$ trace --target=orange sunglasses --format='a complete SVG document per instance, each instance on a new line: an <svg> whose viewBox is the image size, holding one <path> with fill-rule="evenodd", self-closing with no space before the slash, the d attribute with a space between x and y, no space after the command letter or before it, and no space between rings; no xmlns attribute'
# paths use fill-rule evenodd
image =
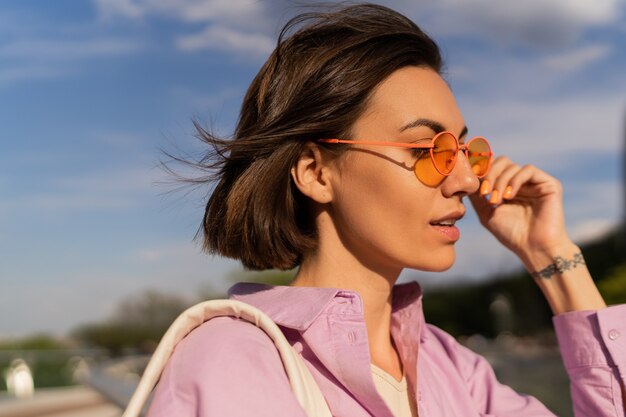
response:
<svg viewBox="0 0 626 417"><path fill-rule="evenodd" d="M488 173L491 163L493 154L489 143L484 137L475 137L461 146L453 133L446 131L442 131L434 136L429 143L408 143L365 141L334 139L321 139L317 141L332 144L354 144L395 147L429 150L431 164L424 164L429 158L418 158L414 167L415 175L423 182L430 185L434 185L450 174L456 165L459 151L463 151L468 159L474 173L478 178L482 178Z"/></svg>

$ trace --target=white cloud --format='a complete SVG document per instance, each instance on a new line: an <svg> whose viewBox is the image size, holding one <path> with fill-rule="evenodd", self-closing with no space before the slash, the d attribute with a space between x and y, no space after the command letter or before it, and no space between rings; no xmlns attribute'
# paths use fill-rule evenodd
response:
<svg viewBox="0 0 626 417"><path fill-rule="evenodd" d="M191 114L219 112L224 109L226 103L234 102L238 105L242 100L245 93L245 86L227 86L220 90L209 93L190 89L182 86L173 87L170 93L172 97L180 106L184 108L186 113Z"/></svg>
<svg viewBox="0 0 626 417"><path fill-rule="evenodd" d="M254 17L261 17L264 13L264 7L262 3L254 0L95 0L96 7L101 16L111 18L116 16L133 19L153 15L172 17L189 22L207 22L216 21L232 23L239 21L250 21Z"/></svg>
<svg viewBox="0 0 626 417"><path fill-rule="evenodd" d="M43 61L76 60L94 57L129 54L136 51L141 47L138 43L125 39L112 39L114 38L103 39L93 38L95 39L75 40L59 40L41 39L19 40L3 44L0 48L0 57L7 59L27 59L39 62Z"/></svg>
<svg viewBox="0 0 626 417"><path fill-rule="evenodd" d="M102 17L107 18L112 18L117 16L121 16L129 18L138 18L143 16L145 12L142 5L133 0L95 0L95 4Z"/></svg>
<svg viewBox="0 0 626 417"><path fill-rule="evenodd" d="M609 45L598 45L590 45L570 51L552 56L543 60L542 64L547 68L555 71L564 72L569 72L578 70L586 66L605 58L611 53L612 49Z"/></svg>
<svg viewBox="0 0 626 417"><path fill-rule="evenodd" d="M188 23L198 23L205 24L205 29L199 32L178 37L175 43L180 49L187 51L195 51L203 49L230 51L239 54L264 57L274 48L274 39L267 35L271 20L267 18L266 9L263 3L253 0L100 0L96 0L96 5L101 15L106 18L112 18L116 16L134 19L150 16L159 16L177 20Z"/></svg>
<svg viewBox="0 0 626 417"><path fill-rule="evenodd" d="M122 257L112 249L94 262L86 262L82 259L66 264L62 271L44 264L31 263L21 266L16 274L12 274L12 282L6 283L0 293L0 303L6 311L11 311L20 320L8 321L2 328L3 336L16 337L40 331L52 332L56 334L66 333L82 324L103 320L111 316L120 301L138 294L147 289L151 289L185 297L192 301L198 300L199 292L205 289L223 293L232 284L229 279L231 273L242 269L238 262L201 253L197 245L192 242L175 241L139 249ZM36 285L23 284L35 281ZM46 276L42 281L35 278ZM41 321L43 315L47 320Z"/></svg>
<svg viewBox="0 0 626 417"><path fill-rule="evenodd" d="M251 0L209 0L207 1L198 1L182 2L176 2L180 10L180 15L186 20L192 22L215 21L223 22L227 21L231 23L242 22L250 23L259 18L264 19L265 10L262 2ZM261 23L257 21L255 24Z"/></svg>
<svg viewBox="0 0 626 417"><path fill-rule="evenodd" d="M496 101L485 101L467 108L465 112L466 120L473 134L481 134L491 139L496 153L506 154L518 162L539 164L550 172L576 162L570 157L584 151L621 153L624 100L619 94L611 95L583 95L544 99L515 100L508 97L502 97Z"/></svg>
<svg viewBox="0 0 626 417"><path fill-rule="evenodd" d="M531 0L516 2L509 2L486 0L451 0L410 2L405 0L382 0L383 3L412 17L434 35L476 36L498 45L523 45L540 48L571 45L588 29L604 25L611 25L619 21L623 11L619 0L598 0L591 2L584 0ZM286 18L306 10L307 1L299 5L283 0L276 0L272 2L261 2L254 0L94 0L100 16L109 19L118 18L136 19L158 16L189 23L205 23L208 28L216 26L240 33L242 38L251 33L270 35L276 30L276 17ZM194 40L198 43L203 31L178 44L185 47ZM217 42L206 42L202 43L212 48Z"/></svg>
<svg viewBox="0 0 626 417"><path fill-rule="evenodd" d="M610 231L615 229L618 225L615 219L599 218L593 218L591 219L587 219L579 223L572 226L569 230L569 234L571 239L579 244L591 242L606 235Z"/></svg>
<svg viewBox="0 0 626 417"><path fill-rule="evenodd" d="M247 33L216 25L207 28L203 31L199 33L178 38L177 45L180 49L187 51L194 51L202 49L208 49L238 52L248 55L265 57L271 52L274 46L274 41L270 37L260 34Z"/></svg>
<svg viewBox="0 0 626 417"><path fill-rule="evenodd" d="M22 66L12 66L8 68L0 68L0 86L6 86L13 85L22 81L33 80L41 80L68 76L74 72L68 68L57 68L49 66L42 66L29 64Z"/></svg>
<svg viewBox="0 0 626 417"><path fill-rule="evenodd" d="M620 177L611 179L598 181L573 181L564 183L564 190L565 206L568 223L573 227L580 227L586 229L581 225L589 221L595 221L601 219L614 224L620 221L623 215L623 211L626 207L622 207L625 186L622 182ZM579 237L584 238L582 231Z"/></svg>
<svg viewBox="0 0 626 417"><path fill-rule="evenodd" d="M34 210L39 213L48 212L71 214L76 211L111 210L121 210L140 206L146 203L146 198L156 194L154 183L162 178L163 173L159 171L154 171L136 169L117 172L104 172L92 174L76 173L71 176L54 178L42 181L45 186L45 190L27 191L0 201L0 212L7 213L23 213L28 210Z"/></svg>
<svg viewBox="0 0 626 417"><path fill-rule="evenodd" d="M437 33L457 35L468 34L477 35L496 44L520 44L538 47L572 44L586 29L598 26L612 24L619 21L622 11L622 6L619 0L599 0L591 2L584 0L531 0L514 2L510 1L470 0L445 0L437 2L427 2L405 7L409 7L415 10L414 16L418 17L417 21L425 23ZM420 15L428 19L419 19Z"/></svg>
<svg viewBox="0 0 626 417"><path fill-rule="evenodd" d="M128 39L102 38L71 40L32 38L6 42L0 45L0 59L3 63L0 67L0 86L6 86L25 81L57 78L70 76L80 71L80 67L72 64L88 59L126 55L140 50L143 46L139 43Z"/></svg>

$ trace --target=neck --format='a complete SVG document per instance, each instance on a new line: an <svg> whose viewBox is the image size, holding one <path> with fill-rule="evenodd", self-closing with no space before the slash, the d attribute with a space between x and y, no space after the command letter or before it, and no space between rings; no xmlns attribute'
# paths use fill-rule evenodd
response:
<svg viewBox="0 0 626 417"><path fill-rule="evenodd" d="M400 368L398 356L393 345L390 329L392 293L392 289L401 271L396 269L376 267L356 258L341 245L331 245L320 242L316 251L306 256L291 286L326 287L343 289L357 292L362 300L372 363L386 370L395 369L396 377Z"/></svg>
<svg viewBox="0 0 626 417"><path fill-rule="evenodd" d="M355 273L345 274L335 269L322 267L307 267L303 264L299 270L291 285L296 286L336 288L346 290L354 291L358 293L363 303L364 318L371 346L374 340L374 346L385 346L390 344L390 329L392 290L395 280L391 282L376 274L359 274Z"/></svg>

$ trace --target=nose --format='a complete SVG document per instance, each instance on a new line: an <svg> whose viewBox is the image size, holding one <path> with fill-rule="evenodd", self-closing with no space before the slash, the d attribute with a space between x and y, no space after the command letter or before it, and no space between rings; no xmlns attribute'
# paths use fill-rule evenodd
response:
<svg viewBox="0 0 626 417"><path fill-rule="evenodd" d="M480 184L477 176L473 171L470 163L464 151L459 151L458 154L456 163L452 171L443 182L442 187L442 193L447 197L451 197L455 195L463 196L475 193L478 189Z"/></svg>

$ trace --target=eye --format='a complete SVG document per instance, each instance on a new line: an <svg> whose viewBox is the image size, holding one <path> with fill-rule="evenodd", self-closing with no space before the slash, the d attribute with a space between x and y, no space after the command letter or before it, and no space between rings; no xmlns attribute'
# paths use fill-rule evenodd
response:
<svg viewBox="0 0 626 417"><path fill-rule="evenodd" d="M417 159L419 159L430 156L429 155L429 149L417 148L411 148L410 150L413 157Z"/></svg>

